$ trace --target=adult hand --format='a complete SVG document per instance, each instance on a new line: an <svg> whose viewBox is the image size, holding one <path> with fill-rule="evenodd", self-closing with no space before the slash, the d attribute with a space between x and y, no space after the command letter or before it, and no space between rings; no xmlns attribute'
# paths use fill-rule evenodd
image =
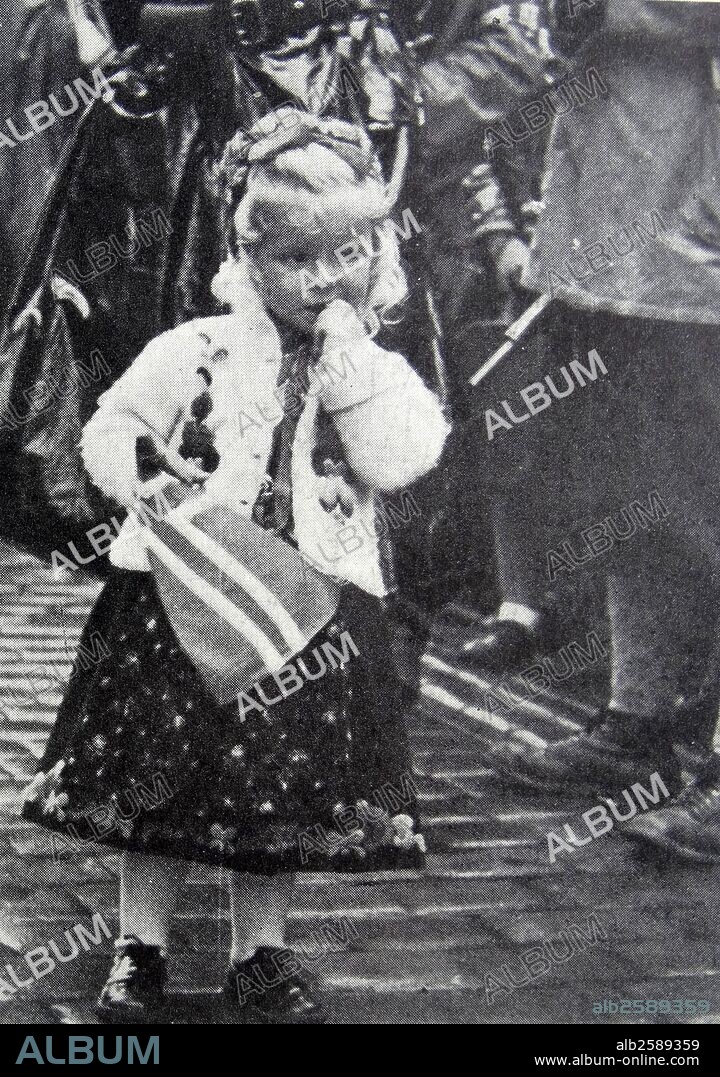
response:
<svg viewBox="0 0 720 1077"><path fill-rule="evenodd" d="M495 259L495 268L497 276L498 285L505 294L520 286L529 263L530 249L524 242L517 237L513 236L509 239Z"/></svg>

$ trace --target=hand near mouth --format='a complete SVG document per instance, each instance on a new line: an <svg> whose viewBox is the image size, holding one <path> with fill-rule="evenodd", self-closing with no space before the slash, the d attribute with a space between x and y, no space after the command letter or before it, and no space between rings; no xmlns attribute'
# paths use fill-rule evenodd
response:
<svg viewBox="0 0 720 1077"><path fill-rule="evenodd" d="M367 331L361 319L353 307L344 300L336 299L331 302L320 314L315 325L314 334L317 345L323 351L338 345L346 344L354 340L359 340L367 337Z"/></svg>

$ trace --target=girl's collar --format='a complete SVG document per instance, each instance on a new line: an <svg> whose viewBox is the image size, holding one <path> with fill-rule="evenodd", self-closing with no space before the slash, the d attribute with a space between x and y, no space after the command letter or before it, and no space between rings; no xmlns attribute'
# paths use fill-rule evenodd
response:
<svg viewBox="0 0 720 1077"><path fill-rule="evenodd" d="M309 346L314 342L311 336L283 323L272 312L267 312L267 316L276 330L278 335L283 353L294 351L300 347Z"/></svg>
<svg viewBox="0 0 720 1077"><path fill-rule="evenodd" d="M282 322L270 312L266 313L275 330L279 340L282 358L277 383L281 385L290 378L296 375L299 366L307 367L312 361L314 350L316 346L313 337L301 331Z"/></svg>

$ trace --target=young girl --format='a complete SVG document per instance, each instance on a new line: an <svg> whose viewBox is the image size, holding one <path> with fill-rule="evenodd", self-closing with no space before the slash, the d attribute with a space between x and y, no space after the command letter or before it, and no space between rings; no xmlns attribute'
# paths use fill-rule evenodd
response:
<svg viewBox="0 0 720 1077"><path fill-rule="evenodd" d="M284 931L296 870L341 871L422 864L423 841L413 830L402 690L390 667L390 643L383 613L385 585L381 544L373 527L374 494L397 491L429 471L439 459L448 429L437 401L401 356L381 349L369 334L406 293L395 233L387 227L392 208L376 155L361 129L283 109L231 142L222 164L230 192L244 191L234 214L234 254L215 279L214 293L233 313L190 322L154 340L105 396L83 434L84 461L98 488L132 510L154 464L291 541L307 559L342 583L338 613L294 664L306 673L302 690L278 699L277 684L256 687L253 706L218 705L179 646L159 599L138 524L128 519L110 552L115 569L86 626L86 641L100 633L110 654L91 669L75 671L43 761L26 797L25 817L79 839L97 840L123 850L117 956L97 1009L106 1021L154 1020L162 1013L170 921L187 860L227 867L230 878L232 941L226 996L246 1019L278 1023L320 1022L323 1013L285 945ZM340 661L318 669L324 646L344 641Z"/></svg>

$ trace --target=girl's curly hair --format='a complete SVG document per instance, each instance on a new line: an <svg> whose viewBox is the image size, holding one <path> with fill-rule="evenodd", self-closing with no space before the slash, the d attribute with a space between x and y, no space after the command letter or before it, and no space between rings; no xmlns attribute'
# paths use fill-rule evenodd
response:
<svg viewBox="0 0 720 1077"><path fill-rule="evenodd" d="M390 312L404 301L407 295L407 282L401 263L397 232L389 226L393 210L379 159L366 133L358 126L332 119L322 119L293 108L282 108L266 116L247 133L241 130L227 145L220 166L220 180L233 213L232 251L239 270L270 227L283 220L299 196L316 196L320 202L338 195L350 196L369 219L377 224L381 241L372 254L372 276L369 307L381 320L390 321ZM226 264L213 290L222 287L226 300L231 282L232 268ZM246 273L243 278L243 288L250 282Z"/></svg>

